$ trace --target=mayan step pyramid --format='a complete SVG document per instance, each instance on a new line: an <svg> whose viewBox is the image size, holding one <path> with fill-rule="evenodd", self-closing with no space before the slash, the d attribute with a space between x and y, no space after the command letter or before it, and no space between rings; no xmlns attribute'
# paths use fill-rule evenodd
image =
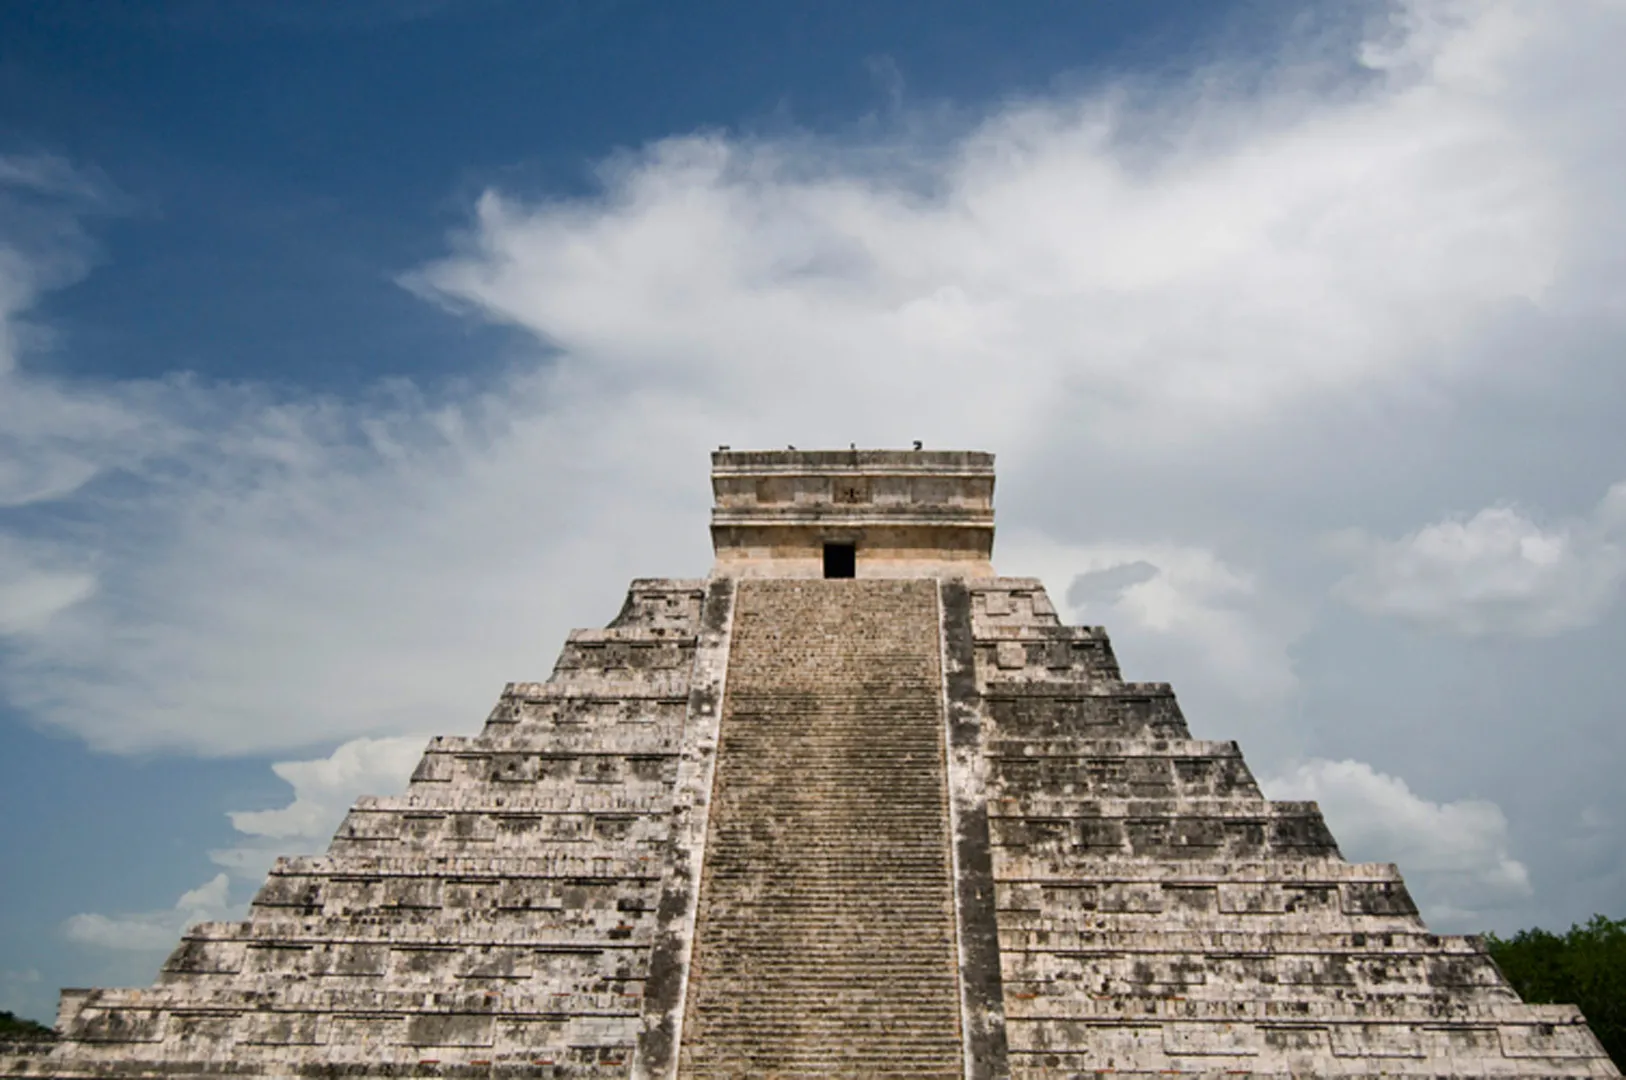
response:
<svg viewBox="0 0 1626 1080"><path fill-rule="evenodd" d="M1192 739L1168 684L1125 682L1101 628L1062 626L1039 581L994 576L991 454L923 451L722 452L713 455L715 569L706 580L637 579L610 627L572 632L548 681L509 684L479 735L435 738L403 796L359 800L323 856L280 859L241 923L204 923L189 930L150 989L64 991L55 1050L0 1058L0 1075L35 1077L899 1077L1263 1076L1618 1077L1574 1007L1522 1004L1476 939L1430 934L1393 865L1345 862L1314 804L1265 800L1234 743Z"/></svg>

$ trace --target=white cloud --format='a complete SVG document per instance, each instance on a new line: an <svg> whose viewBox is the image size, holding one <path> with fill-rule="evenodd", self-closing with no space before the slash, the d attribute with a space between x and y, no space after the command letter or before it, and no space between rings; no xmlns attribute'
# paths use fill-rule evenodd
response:
<svg viewBox="0 0 1626 1080"><path fill-rule="evenodd" d="M166 952L174 948L185 928L200 921L242 918L245 904L230 902L230 883L233 876L255 890L277 856L322 852L359 794L391 794L404 790L427 742L427 737L404 736L387 738L359 738L343 744L325 758L275 763L271 769L294 789L290 803L275 809L230 812L231 823L244 839L232 847L211 852L211 859L224 870L200 887L184 892L171 909L127 914L78 913L65 920L61 929L68 939L79 944L123 952Z"/></svg>
<svg viewBox="0 0 1626 1080"><path fill-rule="evenodd" d="M1622 548L1622 530L1626 525L1626 483L1613 486L1590 517L1545 528L1510 506L1489 507L1468 518L1440 521L1392 542L1351 531L1334 538L1334 546L1358 565L1355 571L1336 585L1336 594L1358 609L1465 636L1547 636L1593 624L1612 606L1626 573L1626 548Z"/></svg>
<svg viewBox="0 0 1626 1080"><path fill-rule="evenodd" d="M379 739L359 739L348 742L323 759L283 762L273 765L273 771L295 788L295 799L287 806L275 810L233 812L230 816L235 829L246 834L276 838L324 836L338 823L335 814L341 815L357 793L402 789L422 754L427 738L402 737Z"/></svg>
<svg viewBox="0 0 1626 1080"><path fill-rule="evenodd" d="M1034 535L1019 533L1004 546L1004 571L1040 577L1068 622L1107 626L1114 634L1121 659L1126 646L1151 645L1147 652L1183 672L1196 673L1240 702L1252 704L1281 701L1298 687L1288 650L1297 631L1296 623L1261 591L1255 577L1230 565L1209 550L1162 543L1070 546L1054 544ZM1165 672L1128 670L1125 677L1155 680L1166 678Z"/></svg>
<svg viewBox="0 0 1626 1080"><path fill-rule="evenodd" d="M488 193L462 255L423 271L420 286L532 331L562 349L568 373L590 387L628 383L710 387L725 400L839 405L851 428L917 417L1006 445L1022 442L1028 421L1061 393L1093 441L1121 449L1190 444L1255 422L1302 399L1406 377L1441 362L1433 345L1492 304L1540 298L1552 272L1559 205L1523 142L1482 100L1449 87L1405 84L1279 117L1251 102L1211 103L1200 119L1236 134L1215 147L1196 116L1163 116L1155 134L1176 148L1136 168L1141 115L1113 97L1026 105L992 117L944 155L928 195L898 179L844 172L829 150L701 137L668 140L618 170L602 203L528 206ZM1495 176L1464 168L1481 157L1497 161Z"/></svg>
<svg viewBox="0 0 1626 1080"><path fill-rule="evenodd" d="M19 316L55 276L36 245L0 269L0 462L0 502L31 514L0 518L0 535L49 542L65 580L32 581L33 610L0 654L0 688L18 708L106 750L281 754L338 740L473 728L503 681L544 675L568 627L605 622L627 577L704 572L705 449L733 445L982 445L1001 452L1001 490L1076 502L1105 475L1202 496L1235 479L1212 464L1268 432L1287 442L1317 418L1427 393L1510 361L1479 348L1483 329L1507 310L1603 320L1621 272L1595 260L1626 218L1610 179L1621 163L1611 103L1624 92L1619 64L1591 60L1603 43L1626 40L1612 5L1584 0L1564 10L1511 0L1462 9L1418 0L1377 44L1262 61L1268 71L1211 69L1184 86L1115 85L1017 102L942 138L901 126L879 139L674 137L610 162L598 197L542 200L489 192L451 255L410 275L414 289L457 310L524 328L541 344L535 362L433 400L397 384L348 402L181 379L142 384L64 382L29 370ZM1099 569L1145 560L1157 573L1113 598L1110 619L1183 648L1227 693L1279 700L1294 686L1285 650L1296 630L1263 583L1264 558L1241 565L1194 510L1182 522L1150 546L1101 547ZM1246 462L1253 476L1301 461L1292 452ZM1087 548L1088 522L1061 542ZM1064 595L1083 562L1052 583Z"/></svg>
<svg viewBox="0 0 1626 1080"><path fill-rule="evenodd" d="M182 382L134 382L111 386L51 378L23 371L21 360L26 346L49 346L51 335L21 318L43 292L79 280L95 260L95 250L79 222L81 215L105 209L113 199L99 182L57 158L0 156L0 510L70 496L103 470L128 468L189 441L183 425L197 406Z"/></svg>
<svg viewBox="0 0 1626 1080"><path fill-rule="evenodd" d="M80 913L67 918L62 927L65 937L76 943L103 949L131 952L152 952L173 950L185 928L195 923L229 918L236 911L228 902L229 878L224 872L198 887L183 894L172 909L112 916L96 913Z"/></svg>
<svg viewBox="0 0 1626 1080"><path fill-rule="evenodd" d="M1482 915L1527 898L1532 890L1527 868L1510 854L1507 819L1496 803L1475 798L1437 804L1415 794L1401 778L1378 772L1362 761L1312 759L1261 785L1271 798L1317 801L1346 858L1399 863L1426 919L1440 928L1483 929Z"/></svg>
<svg viewBox="0 0 1626 1080"><path fill-rule="evenodd" d="M0 155L0 186L18 188L56 198L71 196L86 202L100 202L106 197L104 185L75 167L69 162L56 155Z"/></svg>
<svg viewBox="0 0 1626 1080"><path fill-rule="evenodd" d="M30 550L0 534L0 637L24 634L42 629L52 617L91 596L95 589L94 575L53 564L47 553Z"/></svg>
<svg viewBox="0 0 1626 1080"><path fill-rule="evenodd" d="M406 736L389 738L359 738L343 744L326 758L275 763L272 770L295 789L287 806L267 810L230 812L232 826L247 839L232 847L211 852L211 859L234 874L256 884L276 856L323 851L358 795L389 795L404 790L425 748L427 737Z"/></svg>

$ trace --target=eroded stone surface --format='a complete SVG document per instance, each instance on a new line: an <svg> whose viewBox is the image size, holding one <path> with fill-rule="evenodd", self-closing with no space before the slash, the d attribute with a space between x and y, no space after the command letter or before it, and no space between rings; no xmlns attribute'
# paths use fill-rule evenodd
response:
<svg viewBox="0 0 1626 1080"><path fill-rule="evenodd" d="M334 1075L627 1076L640 1037L662 892L673 858L674 799L686 754L707 753L691 738L717 710L719 619L726 623L729 589L703 581L635 581L622 613L608 629L573 632L549 681L509 685L478 736L433 739L405 795L358 800L324 856L279 859L243 923L207 923L191 928L150 989L66 991L58 1025L66 1039L50 1056L8 1062L9 1073L23 1076Z"/></svg>
<svg viewBox="0 0 1626 1080"><path fill-rule="evenodd" d="M1087 1076L1618 1077L1574 1008L1520 1003L1477 940L1429 933L1394 866L1344 861L1315 804L1265 800L1234 743L1192 739L1168 684L1124 682L1104 630L1062 625L1038 581L990 576L992 456L982 454L859 451L714 455L716 570L708 581L638 580L609 628L572 632L548 682L510 684L478 736L433 739L405 795L359 799L324 855L279 860L244 921L192 927L149 989L64 991L56 1047L0 1045L0 1077L394 1077L955 1076L1041 1080ZM857 581L816 581L823 542L857 543Z"/></svg>
<svg viewBox="0 0 1626 1080"><path fill-rule="evenodd" d="M1520 1003L1476 939L1435 935L1425 929L1394 865L1346 863L1314 803L1272 802L1262 796L1235 743L1193 740L1167 684L1122 682L1107 636L1098 628L1063 627L1037 580L1001 578L945 585L945 595L963 589L970 602L944 607L968 623L975 685L965 693L980 717L1010 1076L1035 1080L1083 1076L1618 1076L1574 1008Z"/></svg>
<svg viewBox="0 0 1626 1080"><path fill-rule="evenodd" d="M936 585L928 581L746 581L739 588L729 679L680 1078L835 1076L940 1079L962 1076L955 924L945 790Z"/></svg>

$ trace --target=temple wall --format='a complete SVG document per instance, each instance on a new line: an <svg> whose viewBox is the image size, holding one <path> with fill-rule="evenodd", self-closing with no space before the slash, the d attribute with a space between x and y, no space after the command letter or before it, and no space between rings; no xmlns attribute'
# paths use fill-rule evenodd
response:
<svg viewBox="0 0 1626 1080"><path fill-rule="evenodd" d="M787 527L716 526L717 560L713 573L740 578L818 578L823 576L823 545L829 541L855 544L857 578L907 578L984 577L993 573L988 553L991 538L983 530L952 527L903 528L835 522L830 524Z"/></svg>
<svg viewBox="0 0 1626 1080"><path fill-rule="evenodd" d="M991 455L963 452L893 451L821 452L722 452L713 455L712 535L717 558L714 573L733 577L823 577L823 547L828 543L853 544L856 550L857 578L983 577L992 575L993 477Z"/></svg>

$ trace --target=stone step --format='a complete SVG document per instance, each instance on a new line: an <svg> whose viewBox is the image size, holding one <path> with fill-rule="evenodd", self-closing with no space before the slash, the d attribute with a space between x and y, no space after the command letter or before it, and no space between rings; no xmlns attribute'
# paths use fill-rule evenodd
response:
<svg viewBox="0 0 1626 1080"><path fill-rule="evenodd" d="M996 738L989 741L986 752L989 759L994 762L1023 761L1057 762L1088 761L1131 763L1147 758L1161 760L1209 759L1236 760L1242 756L1237 742L1184 738L1122 737L1086 737L1067 735L1039 739Z"/></svg>
<svg viewBox="0 0 1626 1080"><path fill-rule="evenodd" d="M1344 886L1354 885L1404 887L1398 869L1392 864L1354 864L1321 855L1290 857L1269 853L1199 862L1180 862L1143 856L1120 855L1109 859L1091 858L1085 853L1028 855L1018 850L994 850L995 879L1015 885L1087 889L1106 883L1183 886L1200 885L1242 885L1312 887L1321 885Z"/></svg>
<svg viewBox="0 0 1626 1080"><path fill-rule="evenodd" d="M960 1076L957 963L948 845L935 585L930 582L766 582L743 582L739 588L687 1020L679 1076Z"/></svg>
<svg viewBox="0 0 1626 1080"><path fill-rule="evenodd" d="M1479 939L1411 930L1393 933L1367 933L1347 930L1275 931L1191 930L1173 926L1166 930L1093 930L1079 935L1068 955L1083 956L1095 954L1189 952L1217 955L1235 955L1339 952L1357 956L1381 956L1393 954L1442 955L1482 955L1486 951ZM1000 929L1014 933L1022 929L1021 920L1029 918L1043 924L1054 916L1026 909L1002 909L999 914Z"/></svg>
<svg viewBox="0 0 1626 1080"><path fill-rule="evenodd" d="M1577 1012L1574 1006L1559 1004L1525 1004L1512 995L1432 999L1374 994L1342 997L1326 993L1285 1001L1248 990L1226 998L1188 1000L1178 994L1142 997L1077 995L1072 1014L1101 1030L1117 1023L1183 1022L1437 1024L1441 1025L1573 1023ZM1020 1009L1025 999L1020 996L1029 990L1008 991L1008 1005Z"/></svg>
<svg viewBox="0 0 1626 1080"><path fill-rule="evenodd" d="M548 855L536 858L521 853L502 853L489 856L460 854L448 856L394 855L300 856L278 857L269 878L400 877L433 880L452 878L520 878L660 879L659 861L655 856L617 854L600 858L585 854Z"/></svg>

